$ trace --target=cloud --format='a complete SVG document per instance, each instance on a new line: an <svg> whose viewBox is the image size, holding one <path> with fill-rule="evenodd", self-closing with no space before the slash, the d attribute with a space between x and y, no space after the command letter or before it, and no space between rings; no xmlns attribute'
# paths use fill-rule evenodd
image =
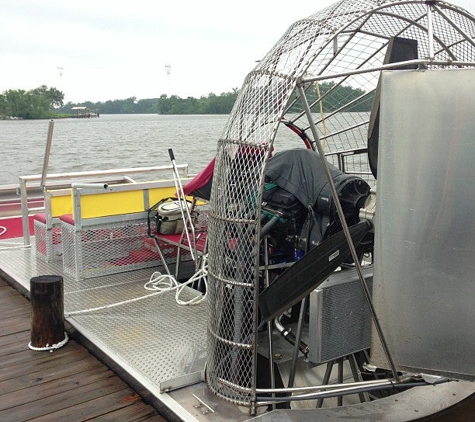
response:
<svg viewBox="0 0 475 422"><path fill-rule="evenodd" d="M21 88L30 89L43 84L57 87L65 92L66 100L77 101L89 100L94 101L128 97L149 98L165 94L177 94L183 97L225 92L241 85L246 75L293 21L314 12L314 2L307 1L307 13L276 8L275 1L243 1L231 4L220 1L201 1L159 2L146 0L126 1L100 1L84 0L80 2L20 0L3 4L0 19L0 55L3 65L0 90ZM165 72L165 65L170 65L170 76Z"/></svg>
<svg viewBox="0 0 475 422"><path fill-rule="evenodd" d="M154 0L112 0L74 2L61 0L42 2L35 0L11 0L3 3L0 18L0 92L9 89L31 89L43 84L56 87L64 92L67 101L101 101L134 96L138 98L152 98L162 94L198 97L212 92L218 94L241 86L245 77L278 40L291 24L316 12L333 3L329 0L320 1L302 0L294 4L265 0L244 0L232 3L214 0L193 1L189 0L158 2ZM165 65L170 65L170 76L166 72ZM466 3L472 0L461 0Z"/></svg>

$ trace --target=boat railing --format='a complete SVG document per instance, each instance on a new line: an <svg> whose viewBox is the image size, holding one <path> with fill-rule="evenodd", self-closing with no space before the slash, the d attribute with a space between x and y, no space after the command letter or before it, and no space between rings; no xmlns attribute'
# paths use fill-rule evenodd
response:
<svg viewBox="0 0 475 422"><path fill-rule="evenodd" d="M136 183L135 178L141 178L145 176L152 176L154 179L168 175L173 178L173 165L131 168L107 170L97 170L91 171L51 174L47 174L44 189L48 189L71 188L72 184L80 182L117 184L118 183ZM43 175L27 175L25 176L19 176L19 184L17 194L19 194L21 199L21 210L23 233L24 246L30 246L31 243L30 236L29 216L36 213L44 212L44 206L40 207L31 207L29 201L29 197L32 191L37 190L41 183ZM188 177L188 164L178 164L176 167L184 178Z"/></svg>
<svg viewBox="0 0 475 422"><path fill-rule="evenodd" d="M371 176L372 174L369 169L369 165L366 161L363 165L358 166L359 168L352 163L348 163L348 158L363 154L367 155L368 150L365 146L360 148L355 148L344 150L337 151L326 153L326 157L335 157L337 166L342 172L349 174L364 176Z"/></svg>

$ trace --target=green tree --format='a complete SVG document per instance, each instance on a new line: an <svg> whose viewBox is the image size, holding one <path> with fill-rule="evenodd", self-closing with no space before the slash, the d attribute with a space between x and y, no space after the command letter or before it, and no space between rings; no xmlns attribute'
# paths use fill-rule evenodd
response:
<svg viewBox="0 0 475 422"><path fill-rule="evenodd" d="M32 94L48 98L52 107L57 108L62 107L64 103L64 93L53 87L49 88L45 85L43 85L29 92L33 93Z"/></svg>
<svg viewBox="0 0 475 422"><path fill-rule="evenodd" d="M123 101L122 99L122 101L120 113L123 114L131 114L135 113L136 97L131 97Z"/></svg>
<svg viewBox="0 0 475 422"><path fill-rule="evenodd" d="M163 114L167 115L172 114L229 114L231 111L238 94L238 89L234 88L232 92L223 93L219 95L211 93L207 96L196 98L192 97L182 98L176 95L167 96L166 94L162 94L159 98L153 98L137 100L135 96L125 99L109 100L105 102L96 102L98 103L87 102L75 104L69 102L60 109L63 113L71 113L71 108L75 106L85 106L101 114L130 114L134 113L141 114Z"/></svg>
<svg viewBox="0 0 475 422"><path fill-rule="evenodd" d="M56 112L55 107L63 106L64 94L55 88L49 88L44 85L40 87L27 91L21 89L4 91L0 98L0 114L7 116L28 119L32 119L49 118L54 116Z"/></svg>
<svg viewBox="0 0 475 422"><path fill-rule="evenodd" d="M371 102L365 94L363 90L358 88L354 88L348 85L338 85L333 82L324 82L319 85L320 98L323 100L323 109L325 112L329 112L337 110L351 103L352 104L348 106L343 110L348 112L353 111L369 111L371 108Z"/></svg>
<svg viewBox="0 0 475 422"><path fill-rule="evenodd" d="M207 97L203 96L198 99L191 97L183 99L175 95L169 97L164 94L157 100L156 112L159 114L228 114L230 113L238 95L238 90L236 87L232 92L224 93L217 95L211 92Z"/></svg>

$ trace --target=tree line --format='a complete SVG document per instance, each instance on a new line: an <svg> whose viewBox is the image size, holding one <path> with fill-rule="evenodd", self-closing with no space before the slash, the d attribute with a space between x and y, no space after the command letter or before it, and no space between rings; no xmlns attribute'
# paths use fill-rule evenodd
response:
<svg viewBox="0 0 475 422"><path fill-rule="evenodd" d="M28 91L18 89L5 91L0 96L0 116L12 117L26 119L34 119L68 117L74 114L72 108L76 106L83 106L98 114L160 114L165 115L188 114L230 114L239 93L238 89L218 95L212 93L208 95L197 98L190 97L182 98L176 95L168 96L164 94L158 98L142 99L133 98L110 100L103 102L64 103L64 93L55 88L43 85L35 89ZM318 88L307 92L308 99L310 104L317 104L313 109L318 113L319 101L323 102L323 112L329 112L337 110L345 104L351 104L342 111L370 111L372 103L373 95L366 95L363 90L349 86L337 85L333 82L322 82ZM295 111L298 111L299 99L295 97ZM260 95L265 93L255 93Z"/></svg>
<svg viewBox="0 0 475 422"><path fill-rule="evenodd" d="M182 98L176 95L168 96L164 94L158 98L142 99L138 100L134 97L123 99L110 100L103 102L93 102L89 101L78 103L68 102L64 105L64 93L55 88L43 85L32 90L13 89L4 91L0 96L0 118L41 119L68 117L74 115L73 106L84 106L99 114L229 114L231 111L238 94L238 89L218 95L211 93L207 96L203 96L197 99L192 97Z"/></svg>
<svg viewBox="0 0 475 422"><path fill-rule="evenodd" d="M7 90L0 94L0 116L27 119L45 119L60 116L59 110L63 105L64 97L64 93L55 88L43 85L31 90L13 89Z"/></svg>
<svg viewBox="0 0 475 422"><path fill-rule="evenodd" d="M64 113L71 113L72 108L76 106L84 106L99 114L162 114L166 115L177 114L229 114L231 111L238 94L238 88L231 91L218 95L211 93L207 96L203 96L199 98L188 97L182 98L176 95L168 96L164 94L158 98L142 99L138 100L134 97L123 99L110 100L103 102L93 102L87 101L83 103L76 103L68 102L59 110Z"/></svg>
<svg viewBox="0 0 475 422"><path fill-rule="evenodd" d="M324 113L330 113L338 110L342 112L366 112L370 111L373 103L374 96L374 92L367 92L359 88L355 88L348 85L337 84L334 82L322 82L317 85L311 86L306 91L307 102L311 105L312 111L316 113L320 113L320 105ZM291 100L290 112L299 112L301 108L297 92L294 92L293 105Z"/></svg>

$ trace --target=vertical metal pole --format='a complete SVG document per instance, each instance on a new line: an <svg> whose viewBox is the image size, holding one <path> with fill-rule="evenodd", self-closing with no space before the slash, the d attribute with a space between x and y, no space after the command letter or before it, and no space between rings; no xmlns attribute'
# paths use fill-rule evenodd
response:
<svg viewBox="0 0 475 422"><path fill-rule="evenodd" d="M24 246L28 247L31 244L30 239L29 215L28 205L27 182L20 175L19 179L19 183L21 203L22 223Z"/></svg>
<svg viewBox="0 0 475 422"><path fill-rule="evenodd" d="M358 382L363 381L360 370L359 370L355 354L352 354L348 357L348 361L353 375L354 380ZM366 392L360 392L359 395L360 401L361 403L370 401L369 394Z"/></svg>
<svg viewBox="0 0 475 422"><path fill-rule="evenodd" d="M74 241L73 243L75 250L73 254L76 275L77 279L81 279L83 275L83 267L82 234L82 226L81 203L81 189L73 186L73 212L74 218L73 235Z"/></svg>
<svg viewBox="0 0 475 422"><path fill-rule="evenodd" d="M268 338L269 346L268 350L269 354L269 360L270 382L270 387L275 390L275 382L274 359L273 352L272 333L272 329L273 325L272 321L268 321L267 324ZM265 276L264 281L265 287L268 287L270 285L268 264L269 265L268 240L268 236L264 236L264 261L265 268L264 271ZM274 410L277 406L273 403L272 407ZM274 393L272 393L272 397L276 397Z"/></svg>
<svg viewBox="0 0 475 422"><path fill-rule="evenodd" d="M341 384L343 383L343 358L340 358L338 361L338 383ZM341 407L343 403L343 398L340 394L337 398L337 406Z"/></svg>
<svg viewBox="0 0 475 422"><path fill-rule="evenodd" d="M322 383L322 385L328 385L332 371L334 363L334 361L332 360L327 363L326 369ZM324 398L319 398L316 406L317 408L321 408L322 407Z"/></svg>
<svg viewBox="0 0 475 422"><path fill-rule="evenodd" d="M40 185L41 190L43 191L45 190L46 180L49 162L52 140L54 125L54 121L50 119L45 151L44 160Z"/></svg>
<svg viewBox="0 0 475 422"><path fill-rule="evenodd" d="M189 249L192 259L195 264L195 270L197 270L197 259L196 238L194 226L191 216L187 201L183 191L183 188L176 164L174 154L172 148L168 149L168 150L173 169L174 180L176 192L177 199L180 205L180 209L184 225L184 233L188 241ZM175 273L178 277L178 261ZM191 232L191 238L190 235L190 230Z"/></svg>
<svg viewBox="0 0 475 422"><path fill-rule="evenodd" d="M299 316L296 339L293 353L292 360L291 368L289 376L288 387L293 387L295 378L297 364L297 360L299 352L299 348L301 341L302 329L308 300L308 296L301 301L301 306Z"/></svg>
<svg viewBox="0 0 475 422"><path fill-rule="evenodd" d="M333 182L330 170L323 151L311 112L304 90L300 82L297 86L303 105L314 139L313 145L316 147L321 160L323 169L324 169L342 227L344 233L355 265L355 268L359 277L367 303L371 313L374 324L395 380L399 381L397 370L378 319L372 302L371 295L365 281L361 266L352 239L339 198L338 193Z"/></svg>
<svg viewBox="0 0 475 422"><path fill-rule="evenodd" d="M429 59L432 60L434 59L434 46L433 27L432 10L431 6L429 2L427 2L427 9L428 29L428 35L429 55Z"/></svg>

